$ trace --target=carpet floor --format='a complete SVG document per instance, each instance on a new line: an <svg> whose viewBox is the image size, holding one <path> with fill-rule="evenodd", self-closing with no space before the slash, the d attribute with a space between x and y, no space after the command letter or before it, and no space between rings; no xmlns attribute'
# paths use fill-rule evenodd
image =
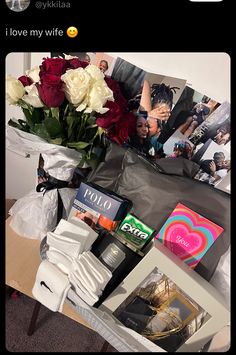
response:
<svg viewBox="0 0 236 355"><path fill-rule="evenodd" d="M57 312L52 312L47 308L42 305L40 309L35 331L31 336L26 335L35 302L34 300L22 294L16 299L9 297L9 293L6 289L5 323L5 348L10 352L100 352L105 340L97 333L81 325L75 321ZM118 352L110 344L105 352Z"/></svg>

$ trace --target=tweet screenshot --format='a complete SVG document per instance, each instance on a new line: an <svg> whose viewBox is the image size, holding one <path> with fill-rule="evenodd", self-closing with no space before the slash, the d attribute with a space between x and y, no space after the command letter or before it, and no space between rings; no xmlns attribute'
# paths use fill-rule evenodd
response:
<svg viewBox="0 0 236 355"><path fill-rule="evenodd" d="M5 252L5 349L11 352L227 352L231 346L231 301L231 263L231 69L232 63L231 22L224 26L221 20L229 15L228 0L194 0L164 1L159 4L137 4L130 9L119 2L82 3L76 0L1 0L1 40L2 105L5 117L2 141L5 145L5 243L2 248Z"/></svg>

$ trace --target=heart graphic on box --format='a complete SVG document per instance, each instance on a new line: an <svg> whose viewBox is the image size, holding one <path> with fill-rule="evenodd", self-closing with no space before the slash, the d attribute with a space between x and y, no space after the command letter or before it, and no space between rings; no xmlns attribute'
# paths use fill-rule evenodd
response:
<svg viewBox="0 0 236 355"><path fill-rule="evenodd" d="M193 269L198 263L217 238L223 231L224 229L194 211L179 203L169 217L159 232L154 238L157 239Z"/></svg>
<svg viewBox="0 0 236 355"><path fill-rule="evenodd" d="M203 250L207 247L207 240L206 235L199 230L198 227L192 229L191 226L181 222L177 223L174 222L173 224L169 225L166 231L166 235L164 241L164 245L168 247L173 253L177 255L183 260L188 258L193 255L197 255Z"/></svg>

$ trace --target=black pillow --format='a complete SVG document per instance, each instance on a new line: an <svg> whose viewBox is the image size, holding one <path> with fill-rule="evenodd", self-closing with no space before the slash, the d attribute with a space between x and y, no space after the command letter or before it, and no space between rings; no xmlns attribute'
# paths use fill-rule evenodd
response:
<svg viewBox="0 0 236 355"><path fill-rule="evenodd" d="M144 159L138 156L133 152L129 150L125 154L122 165L123 172L120 173L116 188L116 193L129 199L133 202L133 213L145 223L151 227L158 231L162 226L173 210L179 202L183 204L217 224L225 230L214 243L202 259L195 269L199 274L209 281L216 268L220 258L226 251L230 244L230 196L224 192L220 191L209 185L199 181L183 176L169 175L161 173L148 162Z"/></svg>
<svg viewBox="0 0 236 355"><path fill-rule="evenodd" d="M106 153L104 160L100 163L96 169L91 172L87 179L87 181L95 183L103 187L114 191L116 187L117 180L122 171L123 158L128 151L132 151L132 154L137 154L137 151L130 149L132 148L122 147L113 142L109 141ZM176 159L170 158L165 158L157 160L155 164L157 170L163 173L176 175L183 176L193 177L197 172L200 168L198 164L180 157ZM140 158L146 160L144 157Z"/></svg>
<svg viewBox="0 0 236 355"><path fill-rule="evenodd" d="M156 161L155 165L156 165L160 173L161 172L167 174L182 176L185 176L193 178L196 174L200 167L197 163L188 160L182 157L175 158L169 157L165 158L162 158Z"/></svg>
<svg viewBox="0 0 236 355"><path fill-rule="evenodd" d="M87 181L90 182L96 183L96 184L113 191L115 191L116 182L119 175L122 171L122 165L123 159L127 149L119 146L117 144L110 141L106 151L106 154L104 159L92 173L88 176Z"/></svg>

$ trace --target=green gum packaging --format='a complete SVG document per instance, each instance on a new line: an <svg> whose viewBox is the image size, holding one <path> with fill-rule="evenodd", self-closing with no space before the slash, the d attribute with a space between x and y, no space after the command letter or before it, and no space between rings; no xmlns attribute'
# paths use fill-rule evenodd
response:
<svg viewBox="0 0 236 355"><path fill-rule="evenodd" d="M133 245L138 249L140 250L145 246L146 246L151 239L153 234L154 230L149 227L142 222L133 215L131 214L127 214L127 215L120 225L116 233L129 243Z"/></svg>

